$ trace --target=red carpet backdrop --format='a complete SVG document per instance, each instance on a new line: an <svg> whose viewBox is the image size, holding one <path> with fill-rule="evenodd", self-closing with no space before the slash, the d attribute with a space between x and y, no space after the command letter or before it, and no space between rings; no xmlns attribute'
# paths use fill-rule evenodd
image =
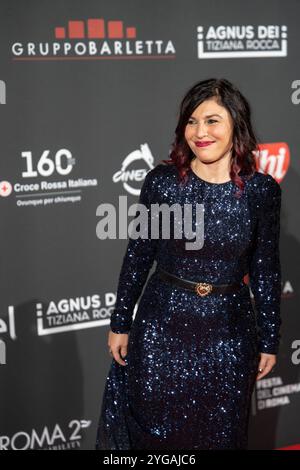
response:
<svg viewBox="0 0 300 470"><path fill-rule="evenodd" d="M127 196L129 205L137 202L145 174L169 154L177 120L179 102L189 87L205 78L225 78L233 82L252 104L254 125L261 145L256 157L258 171L271 174L282 186L281 242L282 280L282 334L280 351L274 371L258 382L253 393L249 433L249 449L300 448L299 416L300 412L299 364L300 360L299 271L300 220L299 216L300 140L300 32L299 28L300 4L297 0L237 1L169 0L152 2L135 0L2 0L0 7L0 100L1 104L0 175L1 240L0 351L0 449L93 449L104 384L111 359L107 350L107 337L111 313L114 307L118 276L127 242L126 235L117 230L114 238L100 239L96 233L101 217L100 204L110 204L126 216L126 209L121 209L120 196Z"/></svg>

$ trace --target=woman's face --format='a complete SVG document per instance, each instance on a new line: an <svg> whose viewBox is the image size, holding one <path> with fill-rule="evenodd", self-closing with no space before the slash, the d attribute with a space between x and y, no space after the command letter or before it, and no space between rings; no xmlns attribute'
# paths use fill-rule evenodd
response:
<svg viewBox="0 0 300 470"><path fill-rule="evenodd" d="M189 119L185 129L185 138L194 155L201 161L205 163L212 163L226 156L232 147L233 129L233 122L230 114L227 109L220 105L212 98L201 103L193 112ZM212 141L211 145L202 146L198 143Z"/></svg>

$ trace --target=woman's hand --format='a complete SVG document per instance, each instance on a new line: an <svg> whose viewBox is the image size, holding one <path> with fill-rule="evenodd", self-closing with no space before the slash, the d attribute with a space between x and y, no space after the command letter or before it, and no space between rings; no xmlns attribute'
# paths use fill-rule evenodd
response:
<svg viewBox="0 0 300 470"><path fill-rule="evenodd" d="M127 365L125 361L121 358L126 356L127 354L128 338L128 333L120 334L122 333L115 333L110 330L109 332L108 339L108 343L109 351L110 353L113 357L119 364L124 366Z"/></svg>
<svg viewBox="0 0 300 470"><path fill-rule="evenodd" d="M259 380L266 375L272 370L276 363L276 355L272 354L262 353L260 353L260 358L258 375L257 376L256 381Z"/></svg>

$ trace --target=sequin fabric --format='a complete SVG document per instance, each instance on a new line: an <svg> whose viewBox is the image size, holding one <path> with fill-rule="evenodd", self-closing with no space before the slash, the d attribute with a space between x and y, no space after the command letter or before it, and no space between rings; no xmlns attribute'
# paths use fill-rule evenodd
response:
<svg viewBox="0 0 300 470"><path fill-rule="evenodd" d="M140 202L150 207L151 203L204 204L204 246L198 250L186 250L185 239L129 239L120 273L115 308L111 318L110 329L116 333L129 332L128 354L124 357L127 366L122 366L113 359L107 376L97 431L96 446L98 450L159 449L247 449L251 398L257 375L260 352L277 354L280 342L280 324L281 273L279 253L281 187L271 176L257 172L247 181L241 199L234 196L236 187L232 181L219 184L208 182L200 178L190 169L186 186L180 186L176 167L159 164L147 174L141 191ZM241 282L241 287L237 292L224 294L211 294L203 298L195 293L160 280L155 270L148 276L154 261L165 270L186 279L219 284ZM254 303L248 286L243 281L245 274L249 274ZM133 310L139 298L138 308L133 320Z"/></svg>

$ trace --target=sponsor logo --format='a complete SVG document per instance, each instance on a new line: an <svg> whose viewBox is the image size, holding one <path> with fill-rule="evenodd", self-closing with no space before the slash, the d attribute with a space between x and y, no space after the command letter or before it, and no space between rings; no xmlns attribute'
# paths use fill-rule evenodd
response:
<svg viewBox="0 0 300 470"><path fill-rule="evenodd" d="M16 42L12 44L11 49L14 60L81 60L92 59L96 60L107 59L153 59L157 58L174 59L176 52L173 43L170 39L163 40L159 39L148 38L144 40L138 37L137 27L132 25L125 25L122 20L109 20L107 21L103 18L90 18L86 20L80 19L73 19L68 21L66 25L58 25L53 28L53 39L42 43L40 38L33 42Z"/></svg>
<svg viewBox="0 0 300 470"><path fill-rule="evenodd" d="M68 149L63 148L53 152L48 149L43 151L39 157L34 157L31 151L25 151L21 153L25 168L22 172L22 180L14 183L4 180L0 182L0 196L5 197L9 196L14 193L17 207L31 206L53 205L61 203L76 202L81 202L83 198L83 194L86 189L90 187L98 187L98 182L96 178L71 178L76 165L76 160ZM48 181L51 177L52 181Z"/></svg>
<svg viewBox="0 0 300 470"><path fill-rule="evenodd" d="M283 57L287 56L287 26L283 25L217 25L203 26L201 25L197 27L197 53L199 59L237 58L250 58Z"/></svg>
<svg viewBox="0 0 300 470"><path fill-rule="evenodd" d="M279 183L283 180L288 170L290 162L290 153L289 148L287 144L283 142L277 143L270 143L260 144L258 152L253 152L256 158L257 168L261 173L269 174Z"/></svg>
<svg viewBox="0 0 300 470"><path fill-rule="evenodd" d="M41 431L34 428L30 431L19 431L10 436L4 435L0 435L0 450L37 450L41 449L46 450L63 450L76 449L80 448L83 437L83 430L87 429L91 424L91 420L83 420L73 419L64 427L57 423L51 429L49 426L45 426Z"/></svg>
<svg viewBox="0 0 300 470"><path fill-rule="evenodd" d="M112 179L114 183L122 182L124 189L130 194L136 196L140 195L140 188L135 187L135 183L139 183L143 181L148 171L154 168L154 158L149 147L147 143L140 145L140 149L136 149L126 156L121 165L121 168L114 174Z"/></svg>
<svg viewBox="0 0 300 470"><path fill-rule="evenodd" d="M100 295L96 294L84 297L80 297L65 299L61 299L57 301L51 300L48 304L36 303L37 327L37 332L39 336L85 329L110 324L110 317L115 301L115 294L105 294L105 300L102 305Z"/></svg>
<svg viewBox="0 0 300 470"><path fill-rule="evenodd" d="M252 407L252 414L255 415L259 411L266 410L272 408L288 405L291 403L291 397L296 394L300 393L300 382L285 384L281 376L275 376L273 377L263 378L257 381L253 394Z"/></svg>

